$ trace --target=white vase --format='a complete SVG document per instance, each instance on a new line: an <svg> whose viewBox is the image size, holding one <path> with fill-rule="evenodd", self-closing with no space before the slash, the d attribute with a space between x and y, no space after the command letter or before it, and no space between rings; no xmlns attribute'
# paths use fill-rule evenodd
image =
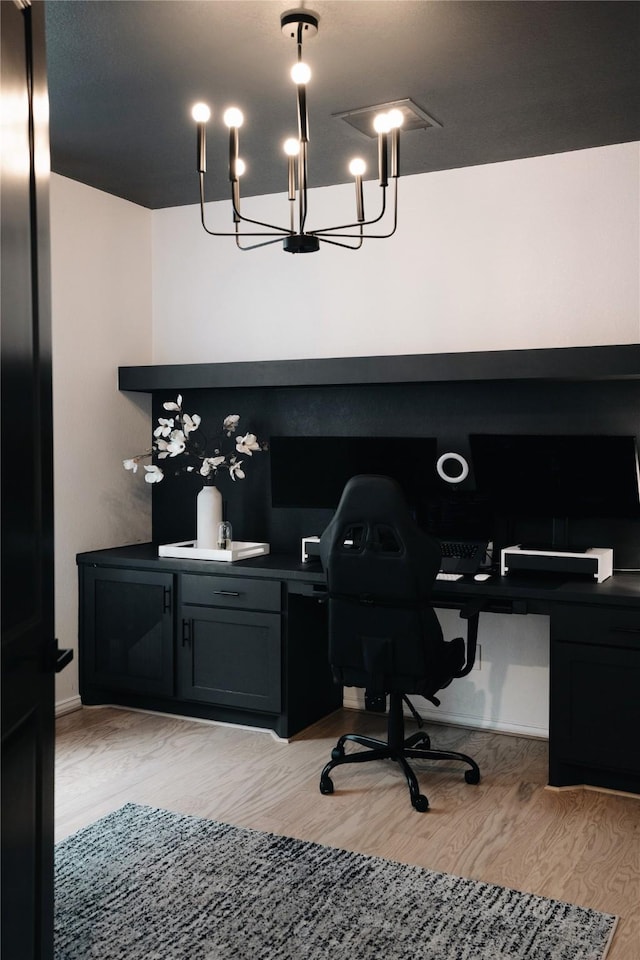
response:
<svg viewBox="0 0 640 960"><path fill-rule="evenodd" d="M218 528L223 519L222 512L222 496L214 483L205 484L197 496L196 510L197 548L202 549L217 549Z"/></svg>

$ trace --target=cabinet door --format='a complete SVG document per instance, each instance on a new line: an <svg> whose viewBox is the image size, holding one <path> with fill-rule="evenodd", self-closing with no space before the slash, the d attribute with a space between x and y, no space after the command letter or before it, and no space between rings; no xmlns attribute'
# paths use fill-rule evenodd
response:
<svg viewBox="0 0 640 960"><path fill-rule="evenodd" d="M636 790L640 785L640 758L637 745L637 733L640 728L640 623L637 612L613 610L585 611L577 610L572 618L552 618L550 748L550 781L556 785L584 782L624 790Z"/></svg>
<svg viewBox="0 0 640 960"><path fill-rule="evenodd" d="M91 688L147 694L173 695L173 619L172 614L173 574L97 567L84 569L82 583L82 613L80 649L83 695Z"/></svg>
<svg viewBox="0 0 640 960"><path fill-rule="evenodd" d="M183 605L182 610L182 641L179 654L178 684L180 697L214 704L273 713L281 711L281 615Z"/></svg>

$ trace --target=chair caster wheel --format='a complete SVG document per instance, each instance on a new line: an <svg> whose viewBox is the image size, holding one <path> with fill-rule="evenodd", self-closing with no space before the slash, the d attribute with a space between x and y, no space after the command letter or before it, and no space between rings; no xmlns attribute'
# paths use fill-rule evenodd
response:
<svg viewBox="0 0 640 960"><path fill-rule="evenodd" d="M321 779L320 784L320 790L321 794L325 795L329 795L333 794L334 790L334 786L332 781L328 776Z"/></svg>
<svg viewBox="0 0 640 960"><path fill-rule="evenodd" d="M419 795L412 799L412 804L416 811L421 812L426 812L429 808L429 803L427 798L423 795Z"/></svg>
<svg viewBox="0 0 640 960"><path fill-rule="evenodd" d="M344 747L335 746L331 752L331 756L332 760L337 761L341 760L345 754Z"/></svg>
<svg viewBox="0 0 640 960"><path fill-rule="evenodd" d="M478 770L474 769L469 770L465 771L464 776L466 783L471 784L478 784L480 781L480 774Z"/></svg>

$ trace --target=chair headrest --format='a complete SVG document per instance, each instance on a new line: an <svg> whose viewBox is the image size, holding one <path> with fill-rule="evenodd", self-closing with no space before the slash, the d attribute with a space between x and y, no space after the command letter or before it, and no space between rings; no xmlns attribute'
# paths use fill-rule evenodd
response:
<svg viewBox="0 0 640 960"><path fill-rule="evenodd" d="M364 575L364 563L368 555L376 554L379 559L385 556L392 562L393 573L380 571L375 575L381 579L377 589L382 589L386 577L398 578L409 575L409 567L417 566L420 570L419 579L429 583L435 576L440 566L440 547L438 542L423 532L415 522L400 485L390 477L374 475L360 475L350 479L346 485L333 518L320 539L320 559L331 580L332 571L342 579L345 561L352 570L354 562ZM361 540L351 548L345 548L345 537L351 527ZM399 563L407 567L404 574L397 568ZM389 583L392 594L398 590ZM340 564L341 570L339 575L335 564Z"/></svg>
<svg viewBox="0 0 640 960"><path fill-rule="evenodd" d="M388 476L374 475L359 475L350 479L345 486L335 514L343 525L345 522L367 520L406 525L415 523L403 492L397 481Z"/></svg>

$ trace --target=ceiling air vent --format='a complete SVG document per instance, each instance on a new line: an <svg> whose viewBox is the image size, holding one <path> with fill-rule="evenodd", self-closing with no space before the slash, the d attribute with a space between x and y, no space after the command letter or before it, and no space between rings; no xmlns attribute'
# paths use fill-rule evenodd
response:
<svg viewBox="0 0 640 960"><path fill-rule="evenodd" d="M335 118L343 120L361 133L373 139L377 136L373 126L373 120L377 114L396 108L402 112L404 119L402 127L403 132L421 129L441 128L442 124L429 115L409 98L408 98L360 108L332 114Z"/></svg>

